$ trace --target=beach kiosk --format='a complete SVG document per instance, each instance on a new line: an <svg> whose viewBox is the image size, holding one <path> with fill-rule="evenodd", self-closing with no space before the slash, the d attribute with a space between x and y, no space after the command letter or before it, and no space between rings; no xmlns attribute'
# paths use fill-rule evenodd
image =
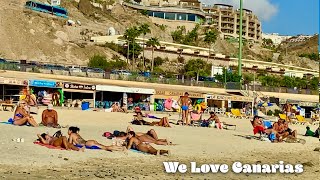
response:
<svg viewBox="0 0 320 180"><path fill-rule="evenodd" d="M8 108L11 108L11 111L13 111L16 105L14 104L19 101L20 97L23 93L23 91L28 85L28 80L21 79L9 78L0 77L0 111L4 110L8 110Z"/></svg>
<svg viewBox="0 0 320 180"><path fill-rule="evenodd" d="M183 97L185 92L181 91L168 90L164 89L157 89L154 97L155 99L155 105L154 109L157 111L178 111L181 109L180 108L177 104L177 102L182 95ZM205 95L204 93L200 93L192 92L188 91L189 97L192 101L192 105L195 105L198 101L202 101L201 102L205 100Z"/></svg>
<svg viewBox="0 0 320 180"><path fill-rule="evenodd" d="M61 93L62 87L60 83L56 81L52 80L29 80L29 89L31 89L31 93L35 95L37 100L38 104L49 105L47 104L52 104L55 106L60 106L61 104ZM24 99L24 97L19 97L22 99Z"/></svg>
<svg viewBox="0 0 320 180"><path fill-rule="evenodd" d="M77 103L79 103L78 105L80 108L80 103L85 102L89 103L89 107L95 107L95 94L96 86L91 84L84 84L69 82L62 82L63 89L63 93L65 98L65 102L74 107Z"/></svg>
<svg viewBox="0 0 320 180"><path fill-rule="evenodd" d="M251 115L252 113L253 115L254 98L249 97L232 95L224 94L207 94L206 97L206 101L208 106L208 110L211 111L218 113L224 113L231 109L232 108L241 109L243 106L243 104L250 104Z"/></svg>
<svg viewBox="0 0 320 180"><path fill-rule="evenodd" d="M150 104L153 104L154 100L153 95L155 94L155 90L153 89L140 88L128 87L119 86L105 85L97 85L96 88L96 107L100 108L104 108L106 109L111 107L113 103L119 103L119 105L123 106L128 108L128 110L132 110L134 107L138 106L143 110L149 111L153 111L152 106L151 108Z"/></svg>

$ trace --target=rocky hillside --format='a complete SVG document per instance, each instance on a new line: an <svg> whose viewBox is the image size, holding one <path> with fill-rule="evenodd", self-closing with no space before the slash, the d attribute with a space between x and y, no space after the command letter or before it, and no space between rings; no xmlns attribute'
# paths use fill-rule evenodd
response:
<svg viewBox="0 0 320 180"><path fill-rule="evenodd" d="M150 24L152 31L151 35L158 35L163 32L159 28L152 24L148 18L136 12L127 10L120 5L116 5L111 11L105 12L98 8L89 5L84 8L79 8L79 4L74 1L63 1L62 6L68 9L69 13L69 19L75 21L80 21L82 25L67 26L67 19L58 18L48 14L34 12L24 8L25 0L7 0L5 1L0 1L0 40L1 44L0 51L0 56L10 59L25 59L29 60L56 63L80 64L82 65L86 64L89 58L95 54L104 54L110 58L116 53L109 49L96 46L89 42L89 38L94 35L106 35L108 28L114 27L117 32L122 34L127 27L144 23ZM45 0L41 2L46 2Z"/></svg>

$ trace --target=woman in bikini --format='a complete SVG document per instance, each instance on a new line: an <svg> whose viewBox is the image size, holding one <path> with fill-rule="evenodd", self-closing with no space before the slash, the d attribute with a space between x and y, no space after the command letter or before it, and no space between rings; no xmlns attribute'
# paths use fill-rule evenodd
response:
<svg viewBox="0 0 320 180"><path fill-rule="evenodd" d="M164 117L159 120L161 121L155 121L151 122L151 123L144 120L143 117L142 113L140 112L138 112L136 116L135 115L133 122L132 120L132 124L139 125L143 125L156 126L167 127L171 127L169 123L169 121L167 117Z"/></svg>
<svg viewBox="0 0 320 180"><path fill-rule="evenodd" d="M50 136L49 134L44 133L42 134L37 134L38 137L41 142L42 143L47 145L51 145L57 147L65 148L67 150L71 150L69 149L76 151L80 151L78 150L84 151L84 149L82 148L80 149L67 141L67 138L65 136L57 137Z"/></svg>
<svg viewBox="0 0 320 180"><path fill-rule="evenodd" d="M157 134L154 129L149 130L147 133L138 132L135 132L136 136L140 141L149 143L153 143L159 145L172 145L172 142L168 142L168 140L166 139L160 139L158 138ZM127 128L127 133L126 133L127 135L130 131L134 132L133 128L129 126Z"/></svg>
<svg viewBox="0 0 320 180"><path fill-rule="evenodd" d="M29 124L35 127L39 126L38 125L32 116L31 117L25 109L26 106L26 102L24 101L20 101L18 107L17 106L16 110L14 114L13 123L15 125L21 126L24 125Z"/></svg>
<svg viewBox="0 0 320 180"><path fill-rule="evenodd" d="M131 131L128 134L129 144L128 142L127 149L134 149L147 153L155 155L170 155L170 154L169 150L158 150L152 147L151 145L143 143L142 141L137 138L135 132Z"/></svg>
<svg viewBox="0 0 320 180"><path fill-rule="evenodd" d="M219 118L214 112L210 112L210 116L208 120L208 121L215 122L215 124L216 128L221 129L223 128L223 124L220 122Z"/></svg>
<svg viewBox="0 0 320 180"><path fill-rule="evenodd" d="M69 127L68 133L69 137L69 143L76 145L80 145L85 147L86 146L90 147L92 146L96 146L104 150L111 151L124 151L125 149L124 147L114 146L106 146L101 144L94 140L87 140L87 141L82 138L79 134L80 129L77 127Z"/></svg>

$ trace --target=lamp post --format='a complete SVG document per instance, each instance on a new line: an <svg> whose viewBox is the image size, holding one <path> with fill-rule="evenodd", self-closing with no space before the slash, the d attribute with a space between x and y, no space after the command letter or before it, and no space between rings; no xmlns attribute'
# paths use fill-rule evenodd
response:
<svg viewBox="0 0 320 180"><path fill-rule="evenodd" d="M240 24L239 31L239 50L238 54L239 52L238 57L238 75L241 76L242 76L242 29L243 25L242 27L243 11L243 0L240 0L240 21L239 26Z"/></svg>

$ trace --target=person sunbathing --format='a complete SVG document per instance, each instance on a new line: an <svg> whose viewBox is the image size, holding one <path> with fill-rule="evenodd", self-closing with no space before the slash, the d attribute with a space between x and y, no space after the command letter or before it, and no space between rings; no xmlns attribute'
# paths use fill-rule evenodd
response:
<svg viewBox="0 0 320 180"><path fill-rule="evenodd" d="M47 107L47 109L42 112L42 120L41 124L45 126L50 127L58 128L61 126L58 123L58 115L57 111L53 109L53 105L51 104L50 103Z"/></svg>
<svg viewBox="0 0 320 180"><path fill-rule="evenodd" d="M125 148L117 146L106 146L99 143L95 140L87 140L87 141L82 138L79 134L80 129L77 127L69 127L68 133L69 137L68 139L69 143L76 145L79 145L84 147L86 146L90 147L95 146L99 147L101 149L109 151L124 151L125 149Z"/></svg>
<svg viewBox="0 0 320 180"><path fill-rule="evenodd" d="M142 142L142 141L137 138L135 132L131 131L128 134L129 144L128 142L127 149L135 149L149 154L158 155L168 155L171 153L167 150L158 150L154 148L150 145Z"/></svg>
<svg viewBox="0 0 320 180"><path fill-rule="evenodd" d="M288 135L293 137L296 138L297 138L297 130L293 130L288 127L289 123L288 125L288 122L284 122L284 131L288 133Z"/></svg>
<svg viewBox="0 0 320 180"><path fill-rule="evenodd" d="M254 116L253 120L251 121L250 121L254 129L253 130L254 134L258 134L256 133L263 134L268 134L268 135L272 133L277 133L272 129L266 129L263 124L262 118L258 116Z"/></svg>
<svg viewBox="0 0 320 180"><path fill-rule="evenodd" d="M37 127L38 125L34 119L25 109L25 108L27 105L25 101L20 101L18 104L18 106L15 111L13 120L13 124L16 125L20 126L29 124L33 126L33 127Z"/></svg>
<svg viewBox="0 0 320 180"><path fill-rule="evenodd" d="M78 150L84 151L84 149L82 147L81 149L68 142L67 138L65 136L57 137L50 136L49 134L44 133L42 134L37 134L38 137L41 143L48 145L51 145L56 147L65 148L67 150L71 150L69 149L76 151L80 151Z"/></svg>
<svg viewBox="0 0 320 180"><path fill-rule="evenodd" d="M172 145L172 142L168 142L168 140L166 139L159 139L157 134L155 130L153 129L150 130L146 133L139 132L135 132L136 133L136 137L143 142L153 143L159 145ZM127 131L126 135L127 134L131 131L133 131L134 133L134 131L132 127L129 126L127 127Z"/></svg>
<svg viewBox="0 0 320 180"><path fill-rule="evenodd" d="M169 121L167 117L164 117L159 120L161 121L155 121L151 122L151 123L144 120L143 117L142 113L140 112L138 112L136 116L135 115L133 122L132 120L132 124L138 125L142 125L157 126L167 127L171 127L169 123Z"/></svg>
<svg viewBox="0 0 320 180"><path fill-rule="evenodd" d="M210 112L210 116L208 120L209 121L215 122L215 127L219 129L222 129L223 128L223 124L220 122L219 118L214 112Z"/></svg>
<svg viewBox="0 0 320 180"><path fill-rule="evenodd" d="M281 142L290 135L288 131L285 131L289 129L287 128L286 128L285 124L285 120L281 119L279 119L277 123L276 121L273 125L273 131L274 129L277 133L276 138L277 136L278 141Z"/></svg>

